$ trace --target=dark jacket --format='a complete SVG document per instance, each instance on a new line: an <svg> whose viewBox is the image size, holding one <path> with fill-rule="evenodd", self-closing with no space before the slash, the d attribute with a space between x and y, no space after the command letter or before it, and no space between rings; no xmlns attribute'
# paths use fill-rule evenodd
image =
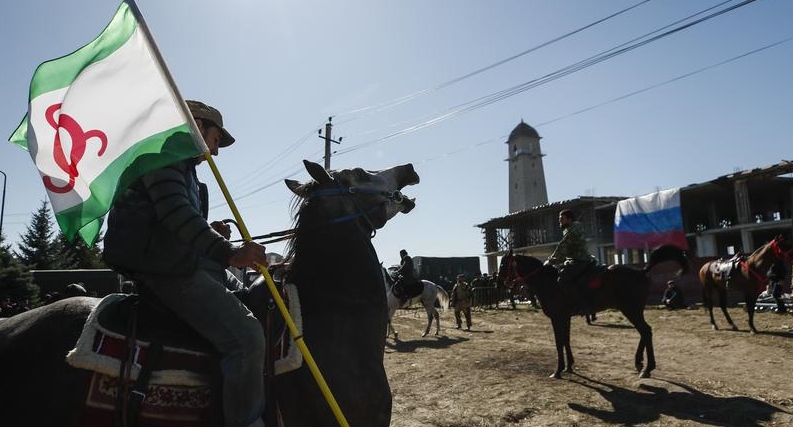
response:
<svg viewBox="0 0 793 427"><path fill-rule="evenodd" d="M193 160L187 160L147 173L137 180L117 199L109 214L107 230L104 240L103 258L108 265L121 272L135 277L135 273L141 273L172 277L187 276L196 270L201 257L207 257L224 267L235 250L229 242L211 228L202 214L206 209L203 205Z"/></svg>
<svg viewBox="0 0 793 427"><path fill-rule="evenodd" d="M406 254L401 260L400 267L397 274L407 279L415 279L415 274L413 261L411 257Z"/></svg>

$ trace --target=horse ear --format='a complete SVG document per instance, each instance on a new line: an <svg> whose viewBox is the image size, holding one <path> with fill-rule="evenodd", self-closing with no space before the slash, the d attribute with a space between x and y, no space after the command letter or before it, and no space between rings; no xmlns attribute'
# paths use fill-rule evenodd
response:
<svg viewBox="0 0 793 427"><path fill-rule="evenodd" d="M295 194L300 197L305 198L307 197L306 187L297 181L289 179L285 179L284 181L287 187Z"/></svg>
<svg viewBox="0 0 793 427"><path fill-rule="evenodd" d="M325 184L333 182L333 179L323 167L316 163L311 162L307 160L303 160L304 166L308 172L311 177L316 181L321 184Z"/></svg>

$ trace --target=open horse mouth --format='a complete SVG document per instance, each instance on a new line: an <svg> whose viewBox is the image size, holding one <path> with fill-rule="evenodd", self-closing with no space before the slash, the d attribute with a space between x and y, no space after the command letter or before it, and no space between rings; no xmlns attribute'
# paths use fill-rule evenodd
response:
<svg viewBox="0 0 793 427"><path fill-rule="evenodd" d="M395 167L394 169L398 178L398 192L399 200L394 200L394 202L399 204L402 206L401 213L409 213L415 206L415 198L411 198L405 197L401 190L408 186L418 184L420 181L420 176L416 173L412 164L406 164Z"/></svg>

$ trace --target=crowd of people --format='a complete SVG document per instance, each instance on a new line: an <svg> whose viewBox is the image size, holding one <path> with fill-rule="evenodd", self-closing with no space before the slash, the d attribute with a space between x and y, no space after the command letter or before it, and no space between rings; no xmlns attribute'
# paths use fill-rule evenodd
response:
<svg viewBox="0 0 793 427"><path fill-rule="evenodd" d="M30 310L29 299L22 299L17 301L13 301L8 296L0 301L0 318L7 318L26 311Z"/></svg>

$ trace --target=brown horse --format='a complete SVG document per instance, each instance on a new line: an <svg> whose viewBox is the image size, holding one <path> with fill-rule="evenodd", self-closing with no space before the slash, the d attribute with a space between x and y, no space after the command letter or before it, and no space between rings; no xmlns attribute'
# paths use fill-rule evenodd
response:
<svg viewBox="0 0 793 427"><path fill-rule="evenodd" d="M641 270L621 265L613 265L599 271L589 283L598 286L591 293L590 306L597 311L609 308L619 309L640 334L640 339L635 355L635 367L642 378L648 378L656 366L652 338L652 329L643 317L651 281L649 275L652 268L662 262L671 261L678 263L681 269L679 274L685 273L688 268L688 261L683 250L673 245L664 245L654 250L650 255L647 265ZM570 332L571 318L575 313L573 300L558 285L558 270L550 265L544 265L542 260L529 256L513 255L511 251L502 258L499 273L499 279L509 282L517 280L522 282L525 291L534 293L538 299L543 312L551 320L557 353L557 368L550 377L561 378L561 371L572 372L574 360L570 345ZM646 352L647 366L642 362Z"/></svg>
<svg viewBox="0 0 793 427"><path fill-rule="evenodd" d="M712 295L715 290L719 297L719 305L726 319L734 331L738 329L731 318L726 307L727 300L726 295L727 288L743 291L748 317L748 321L751 333L758 333L753 322L756 301L768 281L767 272L775 261L782 260L789 266L791 262L791 254L793 247L781 234L765 244L747 256L737 256L730 259L718 259L707 262L700 268L699 277L703 287L703 301L708 310L711 325L714 330L719 330L713 315L713 302Z"/></svg>
<svg viewBox="0 0 793 427"><path fill-rule="evenodd" d="M293 285L299 297L303 337L349 425L386 427L390 424L392 397L383 363L387 317L387 308L380 262L371 241L373 234L398 213L411 211L415 204L399 192L404 186L418 183L419 177L410 164L379 171L368 171L358 168L327 172L319 164L304 162L308 172L314 180L303 184L288 179L287 185L298 198L295 230L289 252L293 262L286 282ZM87 392L93 371L73 367L65 361L67 352L73 348L98 298L79 297L67 299L0 321L0 425L13 427L20 426L41 427L58 426L113 425L115 385L98 384L95 395ZM164 426L174 427L219 426L217 410L207 412L205 408L218 405L219 390L200 385L175 393L145 393L137 425L141 427ZM266 425L305 426L329 426L337 424L308 368L304 365L275 377L273 392L266 395L267 403L275 403L282 424L275 422ZM262 311L267 312L267 289L255 284L245 299L260 320ZM196 366L179 365L163 350L160 362L170 364L169 373L183 373ZM86 414L101 411L105 422L90 424ZM190 418L174 418L172 407L179 403ZM171 418L144 416L155 406ZM155 325L160 331L170 329L172 324L162 322ZM100 405L88 397L100 394L105 400ZM107 348L110 341L103 338L95 346ZM143 313L137 328L142 336ZM154 366L155 372L164 372L163 366ZM257 310L254 305L264 306L264 310Z"/></svg>

